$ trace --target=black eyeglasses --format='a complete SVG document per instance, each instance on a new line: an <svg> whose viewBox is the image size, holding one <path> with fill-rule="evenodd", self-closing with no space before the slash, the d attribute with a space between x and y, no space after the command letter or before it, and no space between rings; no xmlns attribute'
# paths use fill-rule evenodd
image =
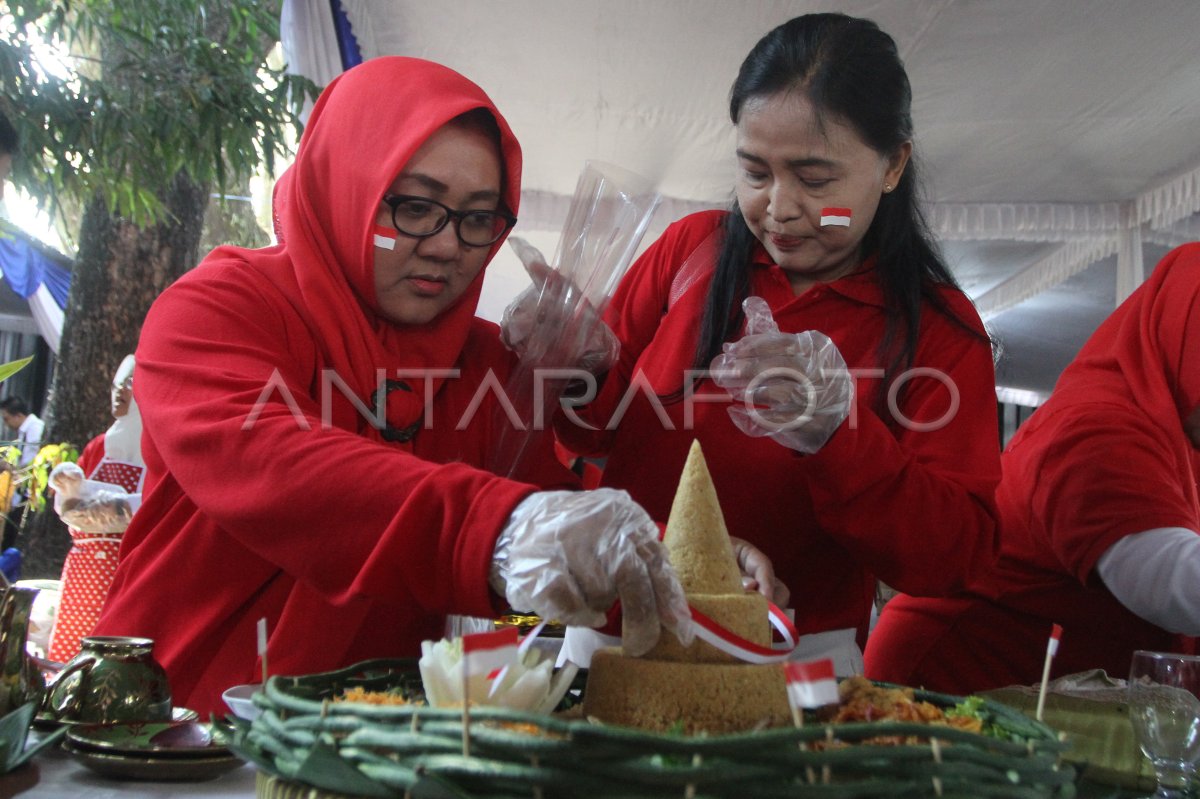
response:
<svg viewBox="0 0 1200 799"><path fill-rule="evenodd" d="M516 217L502 211L474 210L458 211L432 199L418 196L388 194L383 198L383 202L392 208L392 224L399 233L416 238L430 237L441 231L451 219L455 220L457 237L464 244L471 246L488 246L500 239L517 221Z"/></svg>

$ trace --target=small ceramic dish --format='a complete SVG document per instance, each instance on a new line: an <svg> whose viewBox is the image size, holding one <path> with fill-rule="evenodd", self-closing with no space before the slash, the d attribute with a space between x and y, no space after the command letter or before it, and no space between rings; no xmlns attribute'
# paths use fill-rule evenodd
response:
<svg viewBox="0 0 1200 799"><path fill-rule="evenodd" d="M236 717L251 721L260 715L261 711L253 702L252 696L261 691L264 686L260 683L255 684L246 684L234 686L223 692L222 697L225 703Z"/></svg>
<svg viewBox="0 0 1200 799"><path fill-rule="evenodd" d="M208 724L192 721L178 722L142 722L87 725L72 725L67 732L67 739L74 750L143 757L172 758L211 757L228 755L229 751L224 745L224 738Z"/></svg>
<svg viewBox="0 0 1200 799"><path fill-rule="evenodd" d="M33 728L40 731L52 731L62 727L89 726L87 723L58 719L47 713L43 712L34 717ZM180 707L173 707L171 721L175 722L196 721L199 717L197 712L188 708Z"/></svg>
<svg viewBox="0 0 1200 799"><path fill-rule="evenodd" d="M210 756L175 758L108 753L80 748L69 741L63 746L77 761L94 772L107 777L126 780L181 781L197 781L214 779L220 775L244 765L244 761L226 750L218 749Z"/></svg>

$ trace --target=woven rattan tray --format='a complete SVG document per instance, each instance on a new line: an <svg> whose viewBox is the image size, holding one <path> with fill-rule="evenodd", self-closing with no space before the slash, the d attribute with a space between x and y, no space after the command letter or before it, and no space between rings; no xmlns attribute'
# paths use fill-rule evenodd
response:
<svg viewBox="0 0 1200 799"><path fill-rule="evenodd" d="M472 708L470 725L471 757L462 755L462 719L458 711L416 705L384 706L326 701L355 685L378 691L402 686L419 690L420 682L414 660L368 661L340 671L297 677L273 677L255 701L264 712L252 722L237 720L232 748L264 772L259 787L263 799L319 795L378 797L498 797L584 797L588 799L656 797L920 797L1074 797L1075 770L1061 763L1062 742L1051 729L1004 705L984 703L992 724L1015 740L1004 740L947 727L895 722L804 726L708 737L649 733L584 721L490 708ZM830 739L852 743L882 736L919 736L921 743L891 746L864 745L822 749L805 748ZM919 691L916 697L943 706L953 705L959 698Z"/></svg>

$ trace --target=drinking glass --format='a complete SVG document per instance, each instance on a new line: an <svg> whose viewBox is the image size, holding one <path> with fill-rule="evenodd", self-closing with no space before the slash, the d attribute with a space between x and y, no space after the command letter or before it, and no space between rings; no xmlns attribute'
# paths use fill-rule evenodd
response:
<svg viewBox="0 0 1200 799"><path fill-rule="evenodd" d="M1136 737L1145 755L1151 760L1157 776L1157 789L1153 799L1175 799L1192 796L1191 787L1200 754L1200 656L1138 650L1133 656L1127 691L1131 719Z"/></svg>

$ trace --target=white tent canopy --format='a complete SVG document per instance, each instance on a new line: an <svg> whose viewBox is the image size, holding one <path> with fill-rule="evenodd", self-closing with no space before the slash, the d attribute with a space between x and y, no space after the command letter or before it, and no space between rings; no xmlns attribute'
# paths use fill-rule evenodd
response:
<svg viewBox="0 0 1200 799"><path fill-rule="evenodd" d="M516 231L551 254L581 167L588 158L613 162L655 180L665 198L646 241L687 211L727 204L733 181L733 132L727 116L727 92L743 56L764 32L793 16L812 11L840 11L873 19L896 39L913 83L917 154L925 171L929 218L955 272L1005 348L997 370L1001 384L1046 394L1061 369L1104 316L1137 285L1169 246L1200 238L1200 3L1193 0L844 0L839 3L768 0L513 0L505 1L341 0L364 58L398 53L440 61L474 79L492 96L523 144L525 155L521 220ZM328 17L328 0L290 0L285 5L285 46L294 67L322 84L338 71L336 42L316 20ZM514 256L490 266L481 313L493 319L526 281Z"/></svg>

